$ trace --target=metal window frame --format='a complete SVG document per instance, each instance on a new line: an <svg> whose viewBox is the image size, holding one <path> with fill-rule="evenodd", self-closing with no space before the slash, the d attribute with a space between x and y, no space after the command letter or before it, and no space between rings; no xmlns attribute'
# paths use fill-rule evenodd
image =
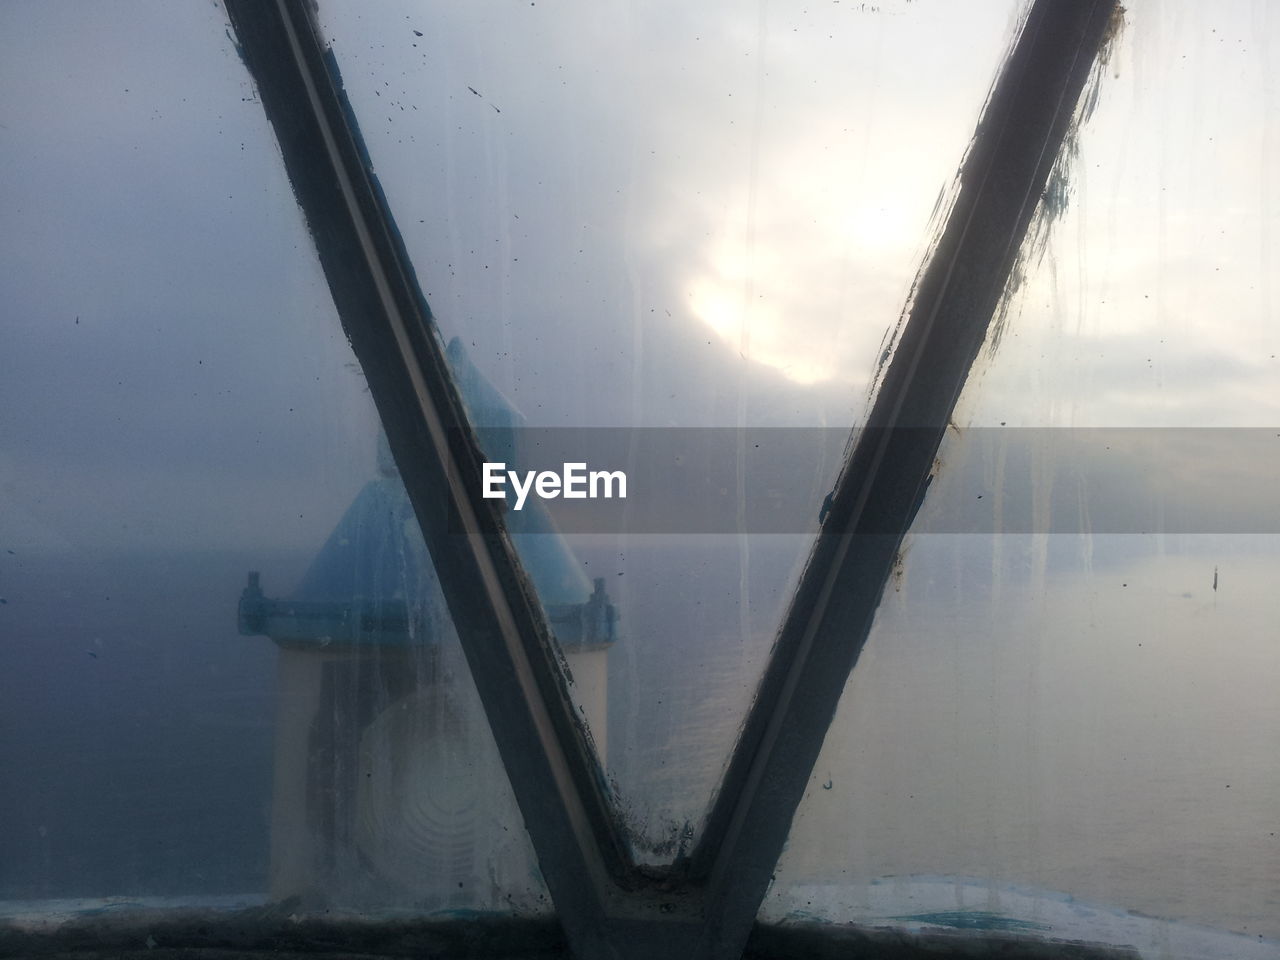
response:
<svg viewBox="0 0 1280 960"><path fill-rule="evenodd" d="M484 457L457 393L431 315L343 91L340 72L320 33L312 0L224 0L239 48L277 137L289 178L309 227L342 324L362 367L423 533L541 869L575 956L585 960L662 956L706 960L740 957L850 673L864 644L903 539L924 498L945 427L983 340L1117 4L1115 0L1036 0L993 89L961 171L959 192L945 228L913 291L912 307L864 428L849 455L704 829L692 855L661 872L633 864L586 730L573 707L548 626L495 506L462 478L479 476Z"/></svg>

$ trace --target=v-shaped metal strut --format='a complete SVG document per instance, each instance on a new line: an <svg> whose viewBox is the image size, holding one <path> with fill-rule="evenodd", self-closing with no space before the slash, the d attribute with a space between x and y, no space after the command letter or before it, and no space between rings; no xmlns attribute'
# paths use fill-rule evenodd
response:
<svg viewBox="0 0 1280 960"><path fill-rule="evenodd" d="M224 0L242 53L278 139L289 177L306 218L339 315L366 377L420 525L558 915L580 960L666 957L675 960L732 960L740 956L842 693L867 636L898 550L922 502L943 432L984 337L1116 6L1115 0L1036 0L988 102L960 176L960 190L943 232L913 291L911 310L863 431L852 449L698 846L690 858L659 877L634 867L586 731L575 715L545 618L492 500L479 497L482 452L463 409L424 297L346 100L338 69L319 32L310 0Z"/></svg>

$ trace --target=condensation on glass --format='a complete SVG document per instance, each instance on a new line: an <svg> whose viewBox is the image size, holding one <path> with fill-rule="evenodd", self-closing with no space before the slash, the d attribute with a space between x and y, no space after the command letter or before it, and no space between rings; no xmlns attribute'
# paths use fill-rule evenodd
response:
<svg viewBox="0 0 1280 960"><path fill-rule="evenodd" d="M911 537L825 744L761 917L1010 931L1136 946L1143 955L1273 957L1280 951L1280 831L1275 814L1280 788L1280 646L1276 642L1280 542L1265 490L1273 486L1280 406L1273 278L1280 274L1275 158L1280 105L1272 76L1280 44L1280 20L1266 3L1144 3L1126 3L1125 25L1086 98L1093 108L1060 162L987 354L966 388L917 530Z"/></svg>
<svg viewBox="0 0 1280 960"><path fill-rule="evenodd" d="M585 576L602 579L619 615L617 641L607 653L607 728L591 722L640 861L663 862L688 849L729 754L839 465L848 431L862 418L878 365L885 361L916 270L951 197L952 181L1022 9L1010 1L968 6L895 0L876 4L452 4L322 2L319 15L369 152L438 324L526 427L826 427L784 467L792 482L815 493L791 535L753 535L749 516L727 534L577 534L569 540ZM740 498L731 462L720 487ZM528 538L517 549L536 576Z"/></svg>
<svg viewBox="0 0 1280 960"><path fill-rule="evenodd" d="M313 910L534 913L551 907L394 462L380 445L379 421L343 333L257 96L216 6L132 3L122 8L30 2L0 8L0 79L6 163L0 285L6 315L0 359L0 890L1 914L39 917L46 908L177 905L233 907L283 899Z"/></svg>

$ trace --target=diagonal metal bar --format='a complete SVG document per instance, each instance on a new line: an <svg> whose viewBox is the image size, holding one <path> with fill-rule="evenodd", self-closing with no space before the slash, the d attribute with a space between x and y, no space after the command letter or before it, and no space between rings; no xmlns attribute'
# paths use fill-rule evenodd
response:
<svg viewBox="0 0 1280 960"><path fill-rule="evenodd" d="M370 165L333 62L320 37L310 0L225 0L241 53L278 139L293 190L304 213L342 324L362 367L427 544L495 738L549 888L574 947L580 956L613 957L605 928L606 903L631 867L617 831L588 735L575 716L542 610L515 554L494 501L481 499L479 485L462 480L480 476L483 456L467 420L420 286Z"/></svg>
<svg viewBox="0 0 1280 960"><path fill-rule="evenodd" d="M866 640L900 546L924 498L939 445L960 392L979 350L1115 9L1115 0L1037 0L986 106L969 153L962 166L959 194L933 255L914 288L910 314L867 421L836 486L828 514L778 636L774 651L698 846L687 867L690 882L705 886L705 930L699 957L730 958L739 956L790 830L794 816L851 671Z"/></svg>

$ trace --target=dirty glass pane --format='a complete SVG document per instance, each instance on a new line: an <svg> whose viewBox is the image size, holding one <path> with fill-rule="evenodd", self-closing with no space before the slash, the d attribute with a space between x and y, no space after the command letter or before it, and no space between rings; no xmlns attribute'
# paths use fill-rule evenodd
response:
<svg viewBox="0 0 1280 960"><path fill-rule="evenodd" d="M826 741L762 915L772 921L801 917L923 929L998 931L1135 946L1143 957L1280 956L1280 834L1275 815L1280 789L1280 646L1275 642L1280 551L1274 497L1280 407L1273 279L1280 267L1273 235L1280 218L1273 161L1280 110L1271 67L1280 48L1280 24L1265 4L1135 3L1095 89L1096 106L1059 170L1007 310L964 394L936 479Z"/></svg>
<svg viewBox="0 0 1280 960"><path fill-rule="evenodd" d="M1020 13L1021 3L733 4L358 3L324 0L319 14L379 178L451 354L482 377L489 402L468 402L477 423L515 428L516 460L553 447L594 468L625 469L633 483L626 508L572 528L572 557L536 556L529 537L517 544L535 579L554 580L576 603L599 577L619 615L617 639L607 650L608 705L590 723L629 821L638 859L666 861L695 834L753 691L852 426L859 421L934 227L946 214L954 175ZM768 475L796 499L785 523L762 521L749 487ZM739 428L810 429L762 456ZM653 465L652 480L669 484L641 505L647 487L632 474ZM570 436L557 448L542 430L606 428ZM684 468L682 487L657 463ZM692 428L724 431L689 438ZM576 582L554 573L578 568Z"/></svg>
<svg viewBox="0 0 1280 960"><path fill-rule="evenodd" d="M21 2L0 5L0 98L6 175L0 179L0 299L5 304L0 354L0 917L10 920L159 905L234 908L287 899L296 911L547 911L543 885L397 474L380 445L378 419L336 316L269 126L214 4Z"/></svg>

